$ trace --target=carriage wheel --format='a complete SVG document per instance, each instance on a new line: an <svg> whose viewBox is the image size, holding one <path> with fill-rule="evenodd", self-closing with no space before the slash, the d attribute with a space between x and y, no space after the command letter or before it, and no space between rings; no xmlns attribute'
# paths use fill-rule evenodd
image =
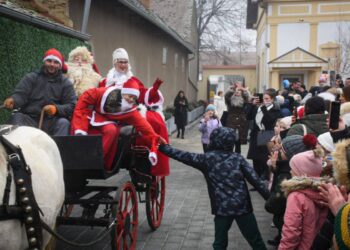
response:
<svg viewBox="0 0 350 250"><path fill-rule="evenodd" d="M119 203L113 206L112 211L112 216L117 219L116 226L112 231L111 244L113 250L131 250L136 249L136 245L138 224L138 208L136 192L135 188L131 182L126 182L118 189L117 196Z"/></svg>
<svg viewBox="0 0 350 250"><path fill-rule="evenodd" d="M72 204L66 205L64 204L61 209L61 216L65 218L68 218L72 212L74 207L74 205Z"/></svg>
<svg viewBox="0 0 350 250"><path fill-rule="evenodd" d="M146 192L146 209L147 219L148 223L152 230L155 230L160 226L163 214L164 209L165 195L165 176L153 176L151 185L150 186Z"/></svg>

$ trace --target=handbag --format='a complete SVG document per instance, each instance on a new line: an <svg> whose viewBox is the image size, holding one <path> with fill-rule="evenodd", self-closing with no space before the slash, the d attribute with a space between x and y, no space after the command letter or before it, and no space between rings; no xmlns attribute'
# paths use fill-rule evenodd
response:
<svg viewBox="0 0 350 250"><path fill-rule="evenodd" d="M258 131L257 138L257 146L266 146L267 142L271 140L271 139L275 134L274 130L260 130L262 131Z"/></svg>

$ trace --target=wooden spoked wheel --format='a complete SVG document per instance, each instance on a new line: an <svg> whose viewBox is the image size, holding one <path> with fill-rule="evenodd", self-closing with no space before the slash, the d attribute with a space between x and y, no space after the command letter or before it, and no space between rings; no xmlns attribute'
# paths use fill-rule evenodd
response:
<svg viewBox="0 0 350 250"><path fill-rule="evenodd" d="M155 230L160 226L164 210L165 196L165 176L153 176L151 186L147 189L146 194L146 211L147 219L148 223L152 230Z"/></svg>
<svg viewBox="0 0 350 250"><path fill-rule="evenodd" d="M126 182L118 189L117 196L119 203L112 208L112 216L117 219L116 226L112 231L112 249L117 250L131 250L136 249L137 234L138 226L138 206L136 192L134 185L130 182Z"/></svg>

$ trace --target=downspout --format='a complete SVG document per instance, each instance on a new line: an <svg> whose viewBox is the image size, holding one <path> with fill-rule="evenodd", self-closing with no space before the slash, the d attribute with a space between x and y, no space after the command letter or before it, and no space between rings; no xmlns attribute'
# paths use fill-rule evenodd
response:
<svg viewBox="0 0 350 250"><path fill-rule="evenodd" d="M84 6L84 10L82 23L81 30L82 33L86 33L87 29L87 26L89 17L91 2L91 0L85 0Z"/></svg>

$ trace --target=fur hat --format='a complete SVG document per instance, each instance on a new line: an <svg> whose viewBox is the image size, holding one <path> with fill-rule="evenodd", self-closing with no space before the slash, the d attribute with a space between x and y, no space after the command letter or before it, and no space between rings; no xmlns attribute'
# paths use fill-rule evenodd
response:
<svg viewBox="0 0 350 250"><path fill-rule="evenodd" d="M303 152L297 154L292 157L289 163L290 166L292 171L298 176L317 177L319 177L323 169L322 168L322 162L323 150L319 148L314 149L316 150L311 150Z"/></svg>
<svg viewBox="0 0 350 250"><path fill-rule="evenodd" d="M332 136L331 136L330 132L326 132L326 133L321 134L317 137L318 143L328 151L331 152L333 152L335 149Z"/></svg>
<svg viewBox="0 0 350 250"><path fill-rule="evenodd" d="M73 62L74 60L74 56L78 54L82 55L83 59L84 60L88 63L91 64L93 64L93 59L91 55L91 52L84 46L78 46L69 53L68 63L69 62Z"/></svg>
<svg viewBox="0 0 350 250"><path fill-rule="evenodd" d="M64 58L60 52L56 49L54 48L50 48L52 49L47 50L44 55L43 59L43 63L44 62L49 59L57 61L61 66L61 70L64 67L66 67L64 63Z"/></svg>
<svg viewBox="0 0 350 250"><path fill-rule="evenodd" d="M337 245L338 245L338 249L343 250L350 249L350 237L349 239L350 231L350 204L346 203L338 212L335 218L334 225L334 232Z"/></svg>
<svg viewBox="0 0 350 250"><path fill-rule="evenodd" d="M296 154L315 148L317 142L317 138L313 135L309 134L304 136L298 135L292 135L288 136L282 140L282 148L284 151L287 158L290 159Z"/></svg>
<svg viewBox="0 0 350 250"><path fill-rule="evenodd" d="M113 64L115 64L116 63L118 59L123 59L129 61L129 57L127 51L123 48L119 48L115 50L112 55L113 60Z"/></svg>
<svg viewBox="0 0 350 250"><path fill-rule="evenodd" d="M337 184L346 186L349 191L350 189L350 176L349 171L350 149L350 139L346 139L341 141L336 144L335 145L335 150L332 154L333 158L333 175L336 180Z"/></svg>
<svg viewBox="0 0 350 250"><path fill-rule="evenodd" d="M125 82L121 91L121 94L128 94L136 96L138 98L140 94L139 85L135 77L131 77L128 81Z"/></svg>

